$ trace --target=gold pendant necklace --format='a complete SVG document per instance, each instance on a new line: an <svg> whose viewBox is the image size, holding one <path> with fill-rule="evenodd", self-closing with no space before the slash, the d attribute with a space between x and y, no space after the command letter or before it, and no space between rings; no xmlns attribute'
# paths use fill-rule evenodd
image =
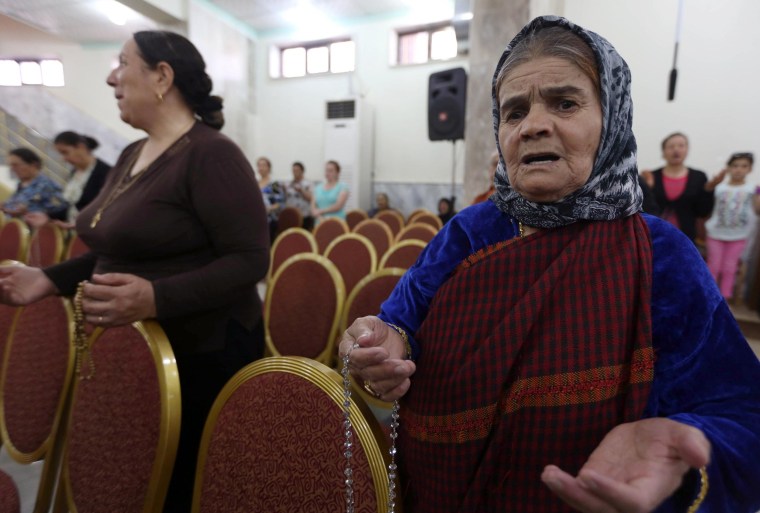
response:
<svg viewBox="0 0 760 513"><path fill-rule="evenodd" d="M117 184L113 187L108 195L93 217L90 224L90 228L94 229L100 221L104 210L109 206L120 196L129 189L150 166L150 164L131 177L129 176L136 161L142 151L145 142L143 142L140 148L135 151L130 161L126 167L126 171L119 180Z"/></svg>

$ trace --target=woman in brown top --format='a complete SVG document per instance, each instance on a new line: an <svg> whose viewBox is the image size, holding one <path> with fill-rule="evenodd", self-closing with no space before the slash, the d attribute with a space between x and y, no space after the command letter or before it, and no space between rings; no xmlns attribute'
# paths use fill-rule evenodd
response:
<svg viewBox="0 0 760 513"><path fill-rule="evenodd" d="M106 79L114 91L123 120L149 136L125 148L102 191L77 217L77 231L92 252L45 270L23 267L5 268L0 271L0 302L22 306L53 294L73 295L78 282L86 280L82 305L88 323L106 327L123 325L142 319L156 318L168 335L177 358L182 390L182 427L177 459L164 511L189 512L197 448L206 415L218 391L235 372L264 353L261 307L255 284L266 275L269 253L266 214L253 170L239 148L219 131L223 123L221 98L210 95L212 84L199 51L186 38L170 32L139 31L123 46L118 65Z"/></svg>

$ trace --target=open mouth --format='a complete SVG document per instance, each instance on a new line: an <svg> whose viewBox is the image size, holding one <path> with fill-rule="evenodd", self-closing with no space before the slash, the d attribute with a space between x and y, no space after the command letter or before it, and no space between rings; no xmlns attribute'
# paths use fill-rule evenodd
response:
<svg viewBox="0 0 760 513"><path fill-rule="evenodd" d="M549 163L559 160L559 156L555 154L551 153L539 153L537 154L531 154L527 155L522 159L522 163L527 164Z"/></svg>

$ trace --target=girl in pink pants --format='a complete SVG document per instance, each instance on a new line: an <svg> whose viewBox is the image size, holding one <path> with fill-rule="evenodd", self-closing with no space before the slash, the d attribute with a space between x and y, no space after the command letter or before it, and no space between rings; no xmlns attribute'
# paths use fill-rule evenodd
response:
<svg viewBox="0 0 760 513"><path fill-rule="evenodd" d="M707 256L708 266L719 287L722 294L727 300L732 298L737 268L754 224L755 215L760 213L760 189L746 183L746 177L752 169L754 160L752 153L735 153L730 158L726 168L715 178L720 182L715 189L715 204L712 215L706 224L707 234ZM728 182L722 181L728 175Z"/></svg>

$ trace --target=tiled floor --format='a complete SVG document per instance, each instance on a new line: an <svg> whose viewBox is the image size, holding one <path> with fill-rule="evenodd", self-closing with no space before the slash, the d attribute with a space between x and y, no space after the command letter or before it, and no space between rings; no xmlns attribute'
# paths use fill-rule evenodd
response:
<svg viewBox="0 0 760 513"><path fill-rule="evenodd" d="M0 448L0 469L12 476L18 488L21 499L21 513L32 513L37 491L39 479L43 464L42 462L37 462L25 465L19 464L12 460L4 448Z"/></svg>

